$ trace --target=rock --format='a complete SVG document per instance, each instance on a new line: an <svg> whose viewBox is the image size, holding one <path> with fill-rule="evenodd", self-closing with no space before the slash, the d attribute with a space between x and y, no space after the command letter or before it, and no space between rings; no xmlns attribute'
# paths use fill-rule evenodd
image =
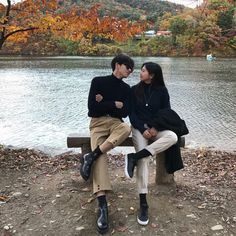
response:
<svg viewBox="0 0 236 236"><path fill-rule="evenodd" d="M79 227L78 228L77 226L76 231L80 231L84 229L86 229L82 226Z"/></svg>
<svg viewBox="0 0 236 236"><path fill-rule="evenodd" d="M222 230L223 228L223 226L221 225L216 225L212 227L211 226L211 230L215 231L218 230Z"/></svg>
<svg viewBox="0 0 236 236"><path fill-rule="evenodd" d="M184 207L184 206L180 204L175 207L178 209L183 209Z"/></svg>
<svg viewBox="0 0 236 236"><path fill-rule="evenodd" d="M4 226L5 231L6 230L9 230L11 228L8 226Z"/></svg>
<svg viewBox="0 0 236 236"><path fill-rule="evenodd" d="M198 218L193 214L189 214L191 215L186 215L186 217L194 219Z"/></svg>
<svg viewBox="0 0 236 236"><path fill-rule="evenodd" d="M22 193L20 192L16 192L12 194L13 197L17 197L22 195Z"/></svg>

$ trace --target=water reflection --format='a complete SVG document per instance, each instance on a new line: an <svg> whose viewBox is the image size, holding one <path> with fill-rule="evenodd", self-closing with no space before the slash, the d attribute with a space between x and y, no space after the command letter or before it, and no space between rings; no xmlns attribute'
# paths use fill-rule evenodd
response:
<svg viewBox="0 0 236 236"><path fill-rule="evenodd" d="M0 121L0 143L28 147L60 149L66 149L66 136L73 132L87 133L89 121L87 114L87 98L90 82L93 77L110 73L110 62L113 57L48 57L44 58L10 57L0 57L0 102L1 106ZM139 81L139 69L144 61L155 61L162 66L167 86L170 92L172 107L186 120L190 133L186 138L189 146L213 146L220 149L235 150L236 136L235 118L236 114L235 104L236 84L236 59L219 59L211 63L202 58L150 58L135 57L135 72L126 80L131 86Z"/></svg>

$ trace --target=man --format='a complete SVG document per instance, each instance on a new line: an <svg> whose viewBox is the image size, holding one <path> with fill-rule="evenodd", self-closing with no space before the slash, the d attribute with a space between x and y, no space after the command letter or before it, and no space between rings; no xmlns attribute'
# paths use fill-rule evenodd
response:
<svg viewBox="0 0 236 236"><path fill-rule="evenodd" d="M88 180L92 171L93 183L93 191L98 200L99 208L97 223L97 228L100 234L106 233L108 230L108 210L106 198L106 192L111 190L111 186L108 173L107 157L106 153L124 141L129 135L131 131L130 126L123 122L122 118L124 118L128 116L130 108L130 97L131 91L130 86L123 81L123 78L127 78L132 72L134 67L134 61L128 56L124 54L120 54L112 59L111 65L113 73L111 75L99 77L95 77L92 81L89 93L88 102L88 116L91 117L90 127L91 145L92 152L84 155L81 159L80 173L84 180Z"/></svg>

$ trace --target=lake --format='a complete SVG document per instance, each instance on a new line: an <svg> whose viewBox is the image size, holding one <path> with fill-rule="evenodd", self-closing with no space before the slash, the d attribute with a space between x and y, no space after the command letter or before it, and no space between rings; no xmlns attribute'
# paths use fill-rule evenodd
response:
<svg viewBox="0 0 236 236"><path fill-rule="evenodd" d="M66 138L69 133L88 133L89 118L87 116L87 99L90 83L93 77L111 73L110 65L111 57L2 57L0 59L0 144L39 149L48 153L55 154L67 151ZM153 61L158 63L162 66L166 85L170 94L172 108L185 120L190 132L186 137L186 145L191 148L202 147L210 147L218 149L231 151L236 149L236 59L230 59L218 58L214 61L208 61L204 58L180 58L158 57L134 57L135 69L131 76L125 80L128 84L133 85L139 81L139 73L141 65L144 61Z"/></svg>

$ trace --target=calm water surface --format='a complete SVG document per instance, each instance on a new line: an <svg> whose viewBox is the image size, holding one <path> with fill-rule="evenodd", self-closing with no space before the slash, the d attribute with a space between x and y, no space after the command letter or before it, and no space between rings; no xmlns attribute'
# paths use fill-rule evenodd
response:
<svg viewBox="0 0 236 236"><path fill-rule="evenodd" d="M88 133L89 118L87 116L87 97L91 80L94 76L103 75L111 73L110 65L111 57L48 57L44 58L14 57L0 57L0 144L22 147L36 148L53 154L67 151L66 144L66 138L69 133ZM211 63L202 58L175 58L135 57L135 72L126 80L131 86L139 82L139 68L144 61L153 61L158 63L162 66L166 83L170 94L172 107L186 122L190 132L186 137L187 147L212 147L224 150L236 150L236 59L218 59Z"/></svg>

